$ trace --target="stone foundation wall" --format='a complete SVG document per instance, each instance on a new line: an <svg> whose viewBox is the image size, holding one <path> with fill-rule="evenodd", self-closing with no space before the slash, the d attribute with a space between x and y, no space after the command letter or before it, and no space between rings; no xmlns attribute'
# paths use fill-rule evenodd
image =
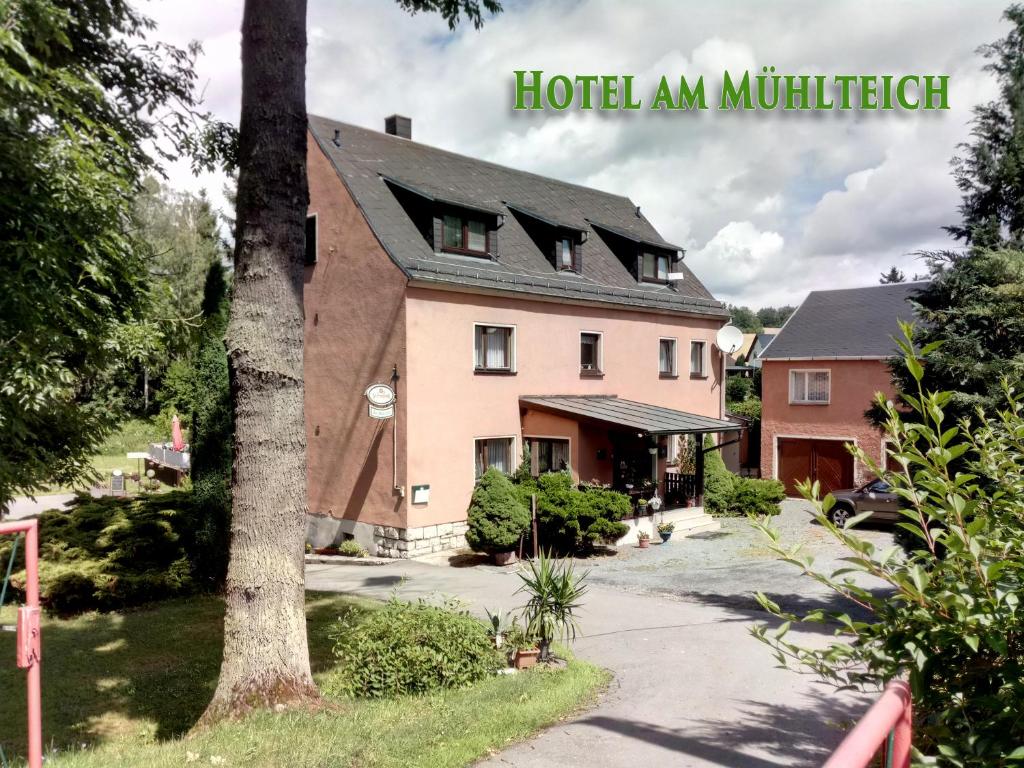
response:
<svg viewBox="0 0 1024 768"><path fill-rule="evenodd" d="M373 536L376 549L376 555L380 557L409 558L465 547L466 543L465 536L468 526L465 521L405 529L381 526L374 526Z"/></svg>

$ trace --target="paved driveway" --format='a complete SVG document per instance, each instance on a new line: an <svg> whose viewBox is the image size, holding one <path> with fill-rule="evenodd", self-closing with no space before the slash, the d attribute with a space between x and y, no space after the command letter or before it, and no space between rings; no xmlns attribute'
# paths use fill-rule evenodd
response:
<svg viewBox="0 0 1024 768"><path fill-rule="evenodd" d="M753 768L818 765L842 736L836 725L857 718L865 701L840 695L804 676L776 668L766 648L748 635L752 620L763 617L750 596L756 589L784 596L791 607L832 602L807 579L793 576L784 565L774 563L745 521L725 521L723 531L644 550L626 549L616 557L592 560L591 589L581 619L584 635L575 642L575 653L614 671L615 681L597 706L577 719L550 728L532 740L512 747L483 764L527 768L581 764L600 767L671 766L743 766ZM347 565L308 565L308 588L349 592L384 598L396 589L405 599L457 594L476 610L515 607L523 600L514 594L520 582L512 569L447 567L415 562L400 562L379 567ZM789 501L779 522L787 541L802 540L826 562L843 554L828 542L819 526L811 526L805 506ZM874 530L867 534L884 544L890 533ZM820 642L824 635L805 634L808 642Z"/></svg>

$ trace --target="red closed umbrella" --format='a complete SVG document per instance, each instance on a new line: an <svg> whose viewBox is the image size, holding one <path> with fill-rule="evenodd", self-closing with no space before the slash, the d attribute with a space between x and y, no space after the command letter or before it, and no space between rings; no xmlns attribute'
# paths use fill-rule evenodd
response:
<svg viewBox="0 0 1024 768"><path fill-rule="evenodd" d="M185 446L179 418L176 414L172 419L172 448L176 451L182 451Z"/></svg>

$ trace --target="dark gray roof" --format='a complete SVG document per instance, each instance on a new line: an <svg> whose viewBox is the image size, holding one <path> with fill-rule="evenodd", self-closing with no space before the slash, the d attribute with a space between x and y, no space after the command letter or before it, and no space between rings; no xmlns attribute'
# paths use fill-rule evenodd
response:
<svg viewBox="0 0 1024 768"><path fill-rule="evenodd" d="M478 160L375 131L310 115L309 124L312 134L341 177L389 256L410 278L422 282L452 284L473 288L704 314L726 317L728 312L682 262L671 269L686 276L673 286L638 283L608 245L608 234L595 231L591 221L634 240L673 249L627 198ZM498 232L499 254L497 261L435 252L388 186L393 183L424 197L506 214ZM508 215L510 207L528 211L564 226L589 233L582 247L582 274L558 272L514 215ZM339 142L333 140L337 130Z"/></svg>
<svg viewBox="0 0 1024 768"><path fill-rule="evenodd" d="M860 288L811 292L759 357L763 359L812 358L881 358L893 355L896 350L893 338L899 336L898 320L914 321L913 295L925 285L924 282L882 285Z"/></svg>
<svg viewBox="0 0 1024 768"><path fill-rule="evenodd" d="M737 430L741 428L737 423L623 399L613 396L580 396L559 395L555 396L521 396L519 402L537 408L653 434L711 433Z"/></svg>
<svg viewBox="0 0 1024 768"><path fill-rule="evenodd" d="M759 346L762 350L774 339L777 334L771 333L760 333L756 335L755 344Z"/></svg>

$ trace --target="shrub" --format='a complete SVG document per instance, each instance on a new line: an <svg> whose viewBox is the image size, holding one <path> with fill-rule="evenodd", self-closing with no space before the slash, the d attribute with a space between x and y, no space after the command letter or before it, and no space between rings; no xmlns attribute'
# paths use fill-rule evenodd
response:
<svg viewBox="0 0 1024 768"><path fill-rule="evenodd" d="M907 557L898 556L899 546L880 551L857 535L856 521L837 529L826 517L834 499L815 501L817 521L850 552L841 570L831 574L814 570L809 556L780 546L778 533L763 523L759 527L770 539L774 551L838 593L859 603L869 617L853 622L849 616L818 610L802 617L785 612L761 594L760 604L785 622L781 631L758 626L753 634L772 647L779 662L809 669L835 685L872 689L906 675L913 694L915 747L922 752L921 764L967 768L1014 765L1024 742L1024 635L1021 631L1020 602L1024 577L1024 403L1007 389L1005 410L996 414L978 413L975 426L950 424L946 409L955 396L950 392L925 393L921 384L924 366L913 344L909 325L903 327L906 340L900 343L907 369L918 390L902 396L913 410L905 416L882 396L875 403L886 415L885 429L900 470L887 471L857 449L856 456L893 487L903 503L901 527L919 543ZM804 648L787 637L789 622L833 623L840 638L824 647ZM808 498L817 496L817 486L801 488ZM876 588L877 579L886 583L887 589Z"/></svg>
<svg viewBox="0 0 1024 768"><path fill-rule="evenodd" d="M423 603L406 603L393 598L380 609L361 616L350 614L339 620L332 635L335 642L334 653L339 662L338 675L326 684L329 689L346 695L371 698L423 693L438 689L463 687L495 673L507 663L495 647L483 623L465 612Z"/></svg>
<svg viewBox="0 0 1024 768"><path fill-rule="evenodd" d="M467 543L473 550L491 553L514 551L530 524L530 513L517 496L513 485L509 478L495 468L490 468L483 475L473 493L468 513Z"/></svg>
<svg viewBox="0 0 1024 768"><path fill-rule="evenodd" d="M360 558L368 557L368 551L354 540L350 539L343 542L336 548L339 555Z"/></svg>
<svg viewBox="0 0 1024 768"><path fill-rule="evenodd" d="M710 514L716 516L724 516L730 514L735 490L735 482L738 478L726 468L720 451L715 450L705 453L704 478L704 508ZM704 447L708 448L713 446L710 436L705 438Z"/></svg>
<svg viewBox="0 0 1024 768"><path fill-rule="evenodd" d="M40 579L41 601L46 609L61 616L91 610L113 610L197 592L207 586L191 556L196 547L194 535L198 525L197 514L189 494L175 491L163 494L142 496L135 499L120 497L92 498L86 494L79 494L66 510L49 510L40 516ZM19 591L24 583L23 548L19 547L18 572L12 580ZM0 543L0 561L6 564L11 543L9 539Z"/></svg>
<svg viewBox="0 0 1024 768"><path fill-rule="evenodd" d="M753 390L753 384L751 379L740 376L729 376L726 381L726 400L732 402L741 402L751 395Z"/></svg>
<svg viewBox="0 0 1024 768"><path fill-rule="evenodd" d="M542 545L561 553L584 552L592 550L599 543L613 542L624 535L628 529L620 520L632 512L628 496L611 490L589 486L582 490L576 487L568 471L541 474L539 478L531 478L517 486L517 491L528 506L530 494L537 493L538 536Z"/></svg>
<svg viewBox="0 0 1024 768"><path fill-rule="evenodd" d="M779 514L781 510L779 505L786 497L784 484L777 480L736 477L734 483L734 489L729 507L730 513L739 516L752 514L761 517Z"/></svg>

